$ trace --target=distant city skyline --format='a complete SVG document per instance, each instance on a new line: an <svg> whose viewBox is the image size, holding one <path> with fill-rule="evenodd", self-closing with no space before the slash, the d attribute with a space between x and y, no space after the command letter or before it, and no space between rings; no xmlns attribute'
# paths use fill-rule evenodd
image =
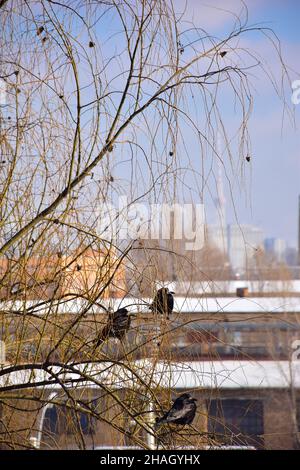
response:
<svg viewBox="0 0 300 470"><path fill-rule="evenodd" d="M276 237L285 240L288 246L296 248L298 235L298 196L300 192L300 183L299 133L297 129L300 113L300 105L292 105L292 86L288 83L283 84L286 103L295 113L295 125L287 117L287 113L272 86L268 77L261 71L254 70L250 80L254 89L254 105L250 122L251 150L251 162L235 162L237 166L232 168L224 162L227 178L224 178L224 196L226 200L226 221L230 224L249 224L262 228L266 238ZM246 0L250 25L258 24L274 30L280 41L281 51L289 72L291 81L299 79L300 63L299 59L300 39L299 21L300 13L300 2L293 0L282 1L278 0ZM242 2L229 0L213 0L209 2L189 0L186 5L186 17L191 18L195 25L219 37L229 28L233 18L228 12L241 13ZM241 41L238 47L255 48L259 51L263 63L268 65L272 71L274 80L281 81L280 64L271 46L263 37L257 38L253 37L253 41ZM205 201L208 223L216 223L214 198L217 194L216 187L213 195L208 195ZM225 123L230 127L235 118L230 112L225 111ZM223 99L224 109L231 108L226 92ZM215 174L211 181L211 186L216 185L218 170L215 166ZM175 4L179 12L183 9L181 1L177 0ZM193 155L194 160L198 157Z"/></svg>
<svg viewBox="0 0 300 470"><path fill-rule="evenodd" d="M280 238L272 237L266 237L262 229L259 227L247 224L226 224L222 226L221 224L207 224L206 228L207 242L217 248L220 252L228 257L231 266L234 271L239 272L247 271L252 262L257 250L263 250L266 254L270 255L273 260L279 263L296 264L297 252L295 248L289 247L286 241Z"/></svg>

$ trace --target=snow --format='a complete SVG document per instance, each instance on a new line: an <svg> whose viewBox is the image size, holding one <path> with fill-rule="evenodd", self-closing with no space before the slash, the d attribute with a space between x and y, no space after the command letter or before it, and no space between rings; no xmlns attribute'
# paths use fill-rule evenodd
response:
<svg viewBox="0 0 300 470"><path fill-rule="evenodd" d="M293 294L300 294L300 280L267 280L227 280L223 281L215 280L207 280L190 282L186 281L165 281L167 282L157 281L156 285L157 289L164 285L179 295L181 294L194 295L210 295L231 294L236 295L236 288L247 288L249 293L260 293L278 295L283 292Z"/></svg>
<svg viewBox="0 0 300 470"><path fill-rule="evenodd" d="M184 313L200 313L204 312L211 313L217 313L221 312L228 313L272 313L295 312L300 312L300 297L290 297L286 298L274 297L256 297L236 298L224 297L216 298L212 297L202 298L194 298L176 297L174 310Z"/></svg>
<svg viewBox="0 0 300 470"><path fill-rule="evenodd" d="M196 298L190 297L181 297L175 296L174 313L217 313L221 312L226 313L287 313L300 312L300 297L246 297L242 298L230 297L200 297ZM5 311L21 311L36 306L34 312L41 315L46 314L52 311L61 314L77 314L88 306L90 307L87 313L102 313L105 311L96 305L89 305L87 301L80 299L76 299L58 303L52 301L50 306L44 305L37 307L40 301L22 301L18 300L14 301L0 302L0 310ZM110 307L114 310L123 307L128 306L129 311L142 313L149 312L148 304L152 301L150 298L139 299L128 297L123 299L107 299L100 301L106 308Z"/></svg>
<svg viewBox="0 0 300 470"><path fill-rule="evenodd" d="M208 361L172 363L160 362L154 364L148 359L122 364L115 364L110 362L93 364L84 364L76 365L68 364L63 368L52 365L52 371L59 376L61 381L68 387L83 387L99 388L102 384L116 389L125 387L133 388L145 385L152 387L187 389L201 388L206 389L270 389L288 388L292 385L296 388L300 388L300 361ZM51 378L49 374L42 370L36 369L34 373L28 370L16 371L5 374L5 365L0 372L0 387L22 384L37 384L42 381ZM61 387L57 384L48 384L45 388L54 390ZM71 381L79 379L79 383L71 385ZM154 367L154 373L150 374Z"/></svg>

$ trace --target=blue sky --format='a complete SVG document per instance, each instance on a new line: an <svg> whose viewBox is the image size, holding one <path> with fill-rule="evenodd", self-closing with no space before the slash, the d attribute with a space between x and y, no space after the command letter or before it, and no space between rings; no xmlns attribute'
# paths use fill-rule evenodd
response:
<svg viewBox="0 0 300 470"><path fill-rule="evenodd" d="M300 189L299 129L300 105L293 106L291 100L292 91L290 83L285 79L284 86L284 94L287 106L295 111L295 123L288 118L282 102L278 97L268 78L258 70L251 70L251 82L254 101L253 111L249 127L251 138L251 163L235 161L233 170L225 161L225 168L228 178L223 175L227 223L253 224L262 228L266 237L276 237L285 239L290 246L296 246L298 198ZM284 61L287 66L291 81L299 79L300 65L300 2L296 0L245 0L248 10L248 26L257 25L273 29L279 39ZM243 8L243 3L239 0L174 0L175 11L179 13L185 11L181 27L183 31L192 23L218 38L224 38L232 29L234 18L232 12L237 15ZM274 48L263 34L249 33L239 41L238 46L252 50L259 54L265 66L272 71L274 79L280 87L281 79L281 69ZM201 172L201 157L199 146L191 131L183 123L182 132L188 148L181 152L179 166L184 167L192 166L195 171ZM115 160L114 174L123 185L130 176L132 168L136 174L136 179L144 184L145 165L138 160L134 167L128 169L128 148L126 145L120 159ZM218 98L225 124L231 132L237 124L232 95L225 90ZM98 31L99 36L109 44L108 53L113 49L117 51L124 46L122 37L113 33L118 30L116 22L106 19L106 30ZM217 222L217 213L215 206L215 175L210 175L204 195L206 213L208 222ZM200 180L193 171L182 170L180 174L185 187L195 193L201 186ZM195 110L197 106L189 95L190 106ZM206 172L213 161L208 158ZM138 195L140 189L137 184L135 189ZM230 63L231 57L229 53L226 59ZM151 111L147 116L151 122ZM114 82L114 86L118 89L118 83ZM163 142L157 144L163 146Z"/></svg>
<svg viewBox="0 0 300 470"><path fill-rule="evenodd" d="M267 102L264 98L264 94L258 93L252 127L253 131L253 146L255 156L252 167L252 186L251 197L253 202L252 216L250 220L263 228L266 235L273 235L285 239L292 245L296 245L297 233L297 222L298 196L300 192L300 167L299 128L294 129L290 123L286 122L281 135L280 128L281 107L275 97L269 96ZM290 74L292 80L299 78L296 73L300 71L300 4L297 0L283 1L265 1L252 13L257 22L261 17L270 24L281 40L283 54L286 58L286 62L291 69ZM298 104L295 108L295 121L297 128L299 125L300 110ZM266 121L264 126L257 125L262 123L261 115ZM290 92L287 88L286 94L288 100ZM245 216L251 217L247 211Z"/></svg>
<svg viewBox="0 0 300 470"><path fill-rule="evenodd" d="M262 228L266 236L273 236L285 239L292 246L296 246L297 232L297 210L300 187L299 129L300 105L294 107L296 129L289 119L283 118L283 106L267 79L256 72L252 82L254 86L254 107L250 125L252 146L251 165L244 165L241 189L234 189L234 199L239 223L251 223ZM272 28L279 37L285 62L288 66L291 80L299 79L300 63L300 2L296 0L246 0L249 13L249 24L257 23ZM186 14L205 29L221 37L232 23L230 15L212 7L214 6L236 12L240 10L242 4L238 0L212 1L205 2L193 0L188 0ZM280 82L280 70L274 53L266 41L256 35L252 39L247 38L248 45L259 51L267 60L270 66L274 70L276 79ZM228 185L224 177L227 222L231 223L236 221ZM291 107L291 95L292 91L286 82L284 91L287 104ZM214 207L208 203L209 220L214 221ZM176 7L181 10L183 2L177 0ZM232 116L228 113L227 119L229 122ZM226 98L224 98L224 107L226 107Z"/></svg>
<svg viewBox="0 0 300 470"><path fill-rule="evenodd" d="M299 128L294 129L290 122L286 121L281 134L281 120L282 106L270 91L266 100L264 94L258 90L252 123L253 145L254 157L252 162L251 189L252 211L246 210L244 217L263 228L267 236L273 235L287 240L290 245L296 245L297 233L297 222L298 196L300 192L300 167ZM300 4L297 0L283 1L276 1L264 1L251 11L251 0L249 3L249 7L255 21L264 21L272 27L281 41L283 55L290 69L291 80L299 78L296 73L300 71ZM295 108L295 124L299 126L300 109L298 104ZM289 99L290 91L287 87L286 92L287 101ZM239 210L242 214L243 205Z"/></svg>
<svg viewBox="0 0 300 470"><path fill-rule="evenodd" d="M283 113L284 107L274 90L269 79L261 71L251 69L251 81L254 105L249 127L251 136L251 163L240 162L236 155L233 169L225 162L224 166L229 178L223 177L226 201L227 223L253 224L262 227L266 237L274 236L285 239L290 245L296 245L297 233L297 208L300 189L299 129L300 104L293 107L291 100L292 90L290 84L285 80L284 87L285 97L287 105L295 109L295 126ZM272 28L280 39L283 57L288 67L291 80L299 79L300 65L300 0L245 0L249 15L248 24ZM174 5L177 12L182 12L186 4L181 30L185 29L192 23L206 30L215 37L224 38L232 29L234 17L230 12L238 14L243 7L241 0L175 0ZM134 162L130 164L131 155L129 146L125 144L118 147L103 163L109 165L115 180L111 191L118 195L122 186L128 191L124 181L129 182L132 171L138 185L131 184L131 188L134 192L132 199L140 194L149 182L147 167L142 153ZM197 200L196 190L201 191L201 150L199 143L186 124L182 124L183 141L180 152L178 165L181 169L178 174L182 179L182 187L189 188ZM120 34L115 34L119 31L118 21L109 13L100 26L95 28L95 34L107 58L114 54L111 66L114 72L118 69L118 53L124 50L124 37ZM273 72L275 81L280 85L281 75L278 58L266 37L261 34L250 33L241 38L237 46L256 51L269 69ZM232 133L237 120L232 95L226 88L218 96L225 125ZM215 193L215 175L210 174L204 196L206 211L208 222L216 222ZM187 92L186 98L195 115L199 112L199 123L206 125L200 110L201 100L195 96L195 102ZM169 142L164 150L163 134L157 134L157 144L162 150L159 156L162 171L165 158L169 153ZM118 79L112 81L109 66L106 71L110 90L119 90L125 75L118 75ZM143 134L145 125L140 116L134 131L140 131L140 140L147 150L151 148L151 142L145 144ZM165 190L164 181L157 184L155 190L159 192ZM156 123L152 119L151 110L146 116L153 129ZM224 63L229 65L235 53L226 55ZM205 170L208 174L212 160L208 156ZM89 55L95 54L96 61L98 48L89 50ZM121 138L125 142L128 134ZM189 58L189 52L187 47L186 54ZM185 53L181 59L185 61ZM86 93L91 93L88 87ZM194 171L189 171L189 165ZM235 143L232 150L236 150Z"/></svg>

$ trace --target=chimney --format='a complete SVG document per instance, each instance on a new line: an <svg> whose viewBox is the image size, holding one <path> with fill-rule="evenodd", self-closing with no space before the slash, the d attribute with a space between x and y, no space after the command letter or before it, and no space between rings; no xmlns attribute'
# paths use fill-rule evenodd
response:
<svg viewBox="0 0 300 470"><path fill-rule="evenodd" d="M239 297L248 297L249 294L248 287L238 287L236 290L236 296Z"/></svg>

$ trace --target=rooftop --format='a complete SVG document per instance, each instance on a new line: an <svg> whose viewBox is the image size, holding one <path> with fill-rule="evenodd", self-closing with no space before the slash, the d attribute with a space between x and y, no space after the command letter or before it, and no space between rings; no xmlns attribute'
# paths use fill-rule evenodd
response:
<svg viewBox="0 0 300 470"><path fill-rule="evenodd" d="M197 297L191 297L175 296L174 312L183 313L284 313L300 313L300 297L246 297L242 298L238 297ZM76 314L89 305L89 301L79 298L64 301L58 300L49 302L31 301L13 300L0 302L0 311L8 312L11 311L23 311L30 308L41 315L48 313L52 310L61 314ZM115 310L126 305L131 312L149 312L148 305L153 301L149 298L138 299L131 297L117 298L101 299L101 304L107 308L109 307ZM106 311L99 306L90 304L89 313L102 313Z"/></svg>
<svg viewBox="0 0 300 470"><path fill-rule="evenodd" d="M74 387L79 388L83 387L98 388L101 384L115 388L133 388L142 386L183 389L259 389L263 388L282 389L291 387L300 388L300 361L210 361L188 362L159 362L155 364L149 359L117 364L111 362L71 364L67 364L62 367L58 366L51 366L52 373L57 374L65 387ZM35 369L34 375L31 370L9 371L9 366L4 366L0 372L0 387L8 387L22 384L22 389L31 388L33 383L49 390L61 389L61 384L55 383L45 385L44 381L50 381L50 374L43 370Z"/></svg>

